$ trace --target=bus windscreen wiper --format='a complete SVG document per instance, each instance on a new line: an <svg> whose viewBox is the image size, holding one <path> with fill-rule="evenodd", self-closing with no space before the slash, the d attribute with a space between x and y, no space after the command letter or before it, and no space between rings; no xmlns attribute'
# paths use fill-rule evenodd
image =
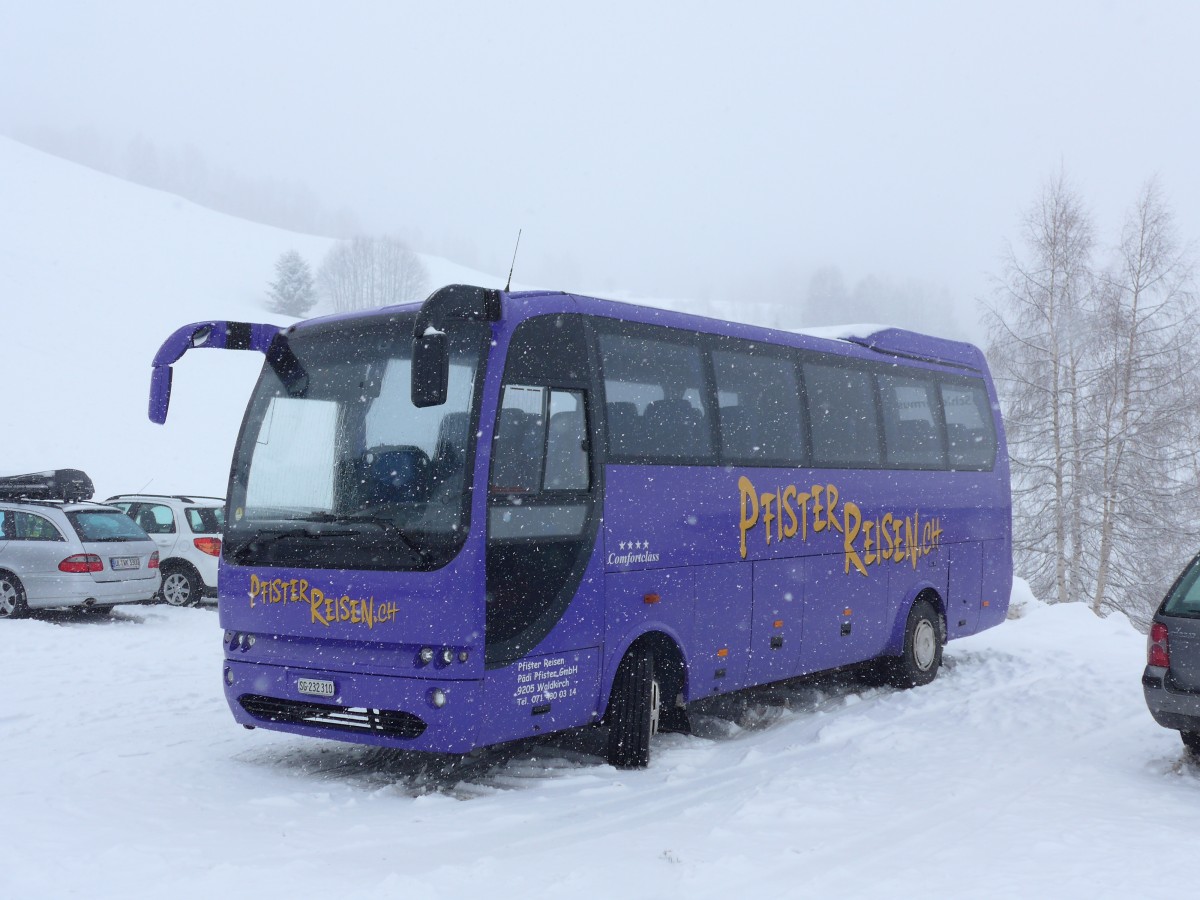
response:
<svg viewBox="0 0 1200 900"><path fill-rule="evenodd" d="M340 537L349 537L357 535L358 531L346 530L332 531L328 530L324 531L301 527L293 528L260 528L255 530L252 535L233 546L229 552L240 563L244 563L242 556L247 550L256 545L263 547L290 538L307 538L313 541L325 536ZM307 518L299 521L312 521Z"/></svg>
<svg viewBox="0 0 1200 900"><path fill-rule="evenodd" d="M303 520L307 522L353 524L362 523L376 526L388 535L398 538L401 543L424 563L428 562L428 553L407 533L395 523L383 517L370 513L350 513L338 514L321 512L305 516Z"/></svg>

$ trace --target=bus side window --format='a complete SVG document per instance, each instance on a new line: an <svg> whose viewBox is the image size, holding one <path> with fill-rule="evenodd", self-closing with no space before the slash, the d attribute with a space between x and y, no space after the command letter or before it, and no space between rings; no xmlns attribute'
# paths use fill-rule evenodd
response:
<svg viewBox="0 0 1200 900"><path fill-rule="evenodd" d="M768 465L805 465L805 444L796 366L790 358L751 352L749 344L744 350L714 350L712 357L717 389L722 460L734 463Z"/></svg>
<svg viewBox="0 0 1200 900"><path fill-rule="evenodd" d="M813 446L813 463L818 466L875 468L881 464L878 423L872 380L868 373L843 365L829 365L805 361L803 370L808 399Z"/></svg>
<svg viewBox="0 0 1200 900"><path fill-rule="evenodd" d="M589 467L583 394L578 391L551 391L547 441L544 486L545 490L587 490L589 486Z"/></svg>
<svg viewBox="0 0 1200 900"><path fill-rule="evenodd" d="M990 470L994 465L997 442L987 394L983 384L958 384L942 383L941 394L947 430L950 468L961 470Z"/></svg>
<svg viewBox="0 0 1200 900"><path fill-rule="evenodd" d="M587 491L590 479L583 392L517 385L506 385L496 430L490 487L492 493L539 493L545 491Z"/></svg>
<svg viewBox="0 0 1200 900"><path fill-rule="evenodd" d="M490 486L493 493L529 493L538 491L541 486L541 473L544 456L544 420L545 388L506 384L495 434Z"/></svg>
<svg viewBox="0 0 1200 900"><path fill-rule="evenodd" d="M946 469L946 456L941 425L936 408L938 402L934 381L928 377L881 375L878 378L883 414L885 442L888 465L903 468Z"/></svg>
<svg viewBox="0 0 1200 900"><path fill-rule="evenodd" d="M703 350L698 345L647 336L651 329L639 327L626 332L601 333L599 342L603 369L606 410L608 414L608 451L611 456L632 458L639 462L663 464L705 464L714 462L712 424L713 418L709 412Z"/></svg>

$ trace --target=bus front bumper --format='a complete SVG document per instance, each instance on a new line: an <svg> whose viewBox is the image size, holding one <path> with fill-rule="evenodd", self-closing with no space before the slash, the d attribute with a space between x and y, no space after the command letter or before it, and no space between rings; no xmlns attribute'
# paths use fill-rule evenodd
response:
<svg viewBox="0 0 1200 900"><path fill-rule="evenodd" d="M225 695L236 721L244 725L344 741L438 753L465 753L477 747L477 723L482 681L403 677L325 671L225 659L223 675Z"/></svg>

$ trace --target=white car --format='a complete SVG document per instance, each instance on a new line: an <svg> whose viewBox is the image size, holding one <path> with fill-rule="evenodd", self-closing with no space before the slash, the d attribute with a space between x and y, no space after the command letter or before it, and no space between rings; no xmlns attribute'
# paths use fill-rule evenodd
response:
<svg viewBox="0 0 1200 900"><path fill-rule="evenodd" d="M203 598L215 598L217 594L218 563L221 551L224 522L224 499L191 495L162 495L138 493L113 495L106 502L122 510L146 532L158 547L162 576L161 599L174 606L195 605Z"/></svg>
<svg viewBox="0 0 1200 900"><path fill-rule="evenodd" d="M78 470L59 470L34 475L0 478L0 618L18 618L37 608L82 607L99 612L109 611L114 605L152 601L160 587L159 552L151 539L118 509L79 498L91 495L91 482ZM60 471L72 474L60 478ZM78 489L86 482L86 492Z"/></svg>

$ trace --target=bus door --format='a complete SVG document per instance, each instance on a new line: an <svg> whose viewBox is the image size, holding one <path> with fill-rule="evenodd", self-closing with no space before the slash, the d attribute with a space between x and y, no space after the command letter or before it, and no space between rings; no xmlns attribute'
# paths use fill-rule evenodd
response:
<svg viewBox="0 0 1200 900"><path fill-rule="evenodd" d="M581 322L570 315L549 315L528 320L517 327L509 347L490 453L486 555L486 654L489 707L511 709L512 715L495 716L485 728L487 741L511 739L589 722L598 697L599 650L603 610L603 580L600 560L594 554L598 524L599 477L595 459L587 346Z"/></svg>

